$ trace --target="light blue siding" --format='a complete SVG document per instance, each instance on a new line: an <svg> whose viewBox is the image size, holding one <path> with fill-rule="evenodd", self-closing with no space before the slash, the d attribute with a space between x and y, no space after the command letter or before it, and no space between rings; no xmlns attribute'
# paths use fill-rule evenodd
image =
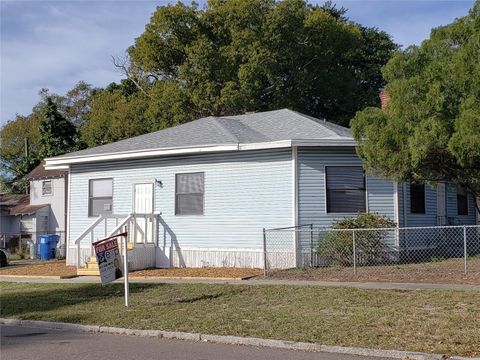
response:
<svg viewBox="0 0 480 360"><path fill-rule="evenodd" d="M406 206L406 222L404 221L403 202L404 187L403 184L399 184L398 188L399 192L399 220L401 227L415 227L436 226L439 224L437 218L437 187L426 185L425 189L426 203L425 201L426 213L424 214L412 214L410 210L410 189L409 182L405 182ZM447 225L471 225L475 224L475 206L473 196L469 195L468 196L469 211L468 216L462 215L458 215L457 209L456 192L456 186L447 185L446 190L446 209Z"/></svg>
<svg viewBox="0 0 480 360"><path fill-rule="evenodd" d="M237 153L195 155L189 156L113 162L72 166L71 175L70 239L75 239L95 218L88 218L88 180L96 178L113 178L114 185L113 198L113 214L127 214L132 212L133 184L158 180L162 182L162 186L155 185L154 212L161 212L161 221L159 232L160 242L164 241L168 247L171 239L181 247L262 248L262 227L290 226L293 222L292 197L292 156L289 150L253 151ZM205 172L204 215L175 216L175 173ZM91 240L86 238L85 244Z"/></svg>
<svg viewBox="0 0 480 360"><path fill-rule="evenodd" d="M410 184L408 181L405 188L406 192L407 225L405 226L410 227L433 226L437 226L437 191L436 187L425 184L425 214L411 213L410 188Z"/></svg>
<svg viewBox="0 0 480 360"><path fill-rule="evenodd" d="M316 226L330 226L333 220L356 216L356 213L327 213L326 208L325 175L325 166L336 166L347 165L360 166L363 164L356 154L354 149L348 148L298 148L298 188L299 224L307 224L312 223ZM376 212L388 216L393 220L395 216L394 195L394 186L392 181L376 178L368 175L366 180L367 192L367 208L369 212Z"/></svg>
<svg viewBox="0 0 480 360"><path fill-rule="evenodd" d="M447 217L449 224L454 225L464 225L462 224L470 225L474 225L476 222L476 218L475 216L476 210L474 202L474 197L468 193L468 215L459 215L457 208L457 187L449 185L447 188Z"/></svg>

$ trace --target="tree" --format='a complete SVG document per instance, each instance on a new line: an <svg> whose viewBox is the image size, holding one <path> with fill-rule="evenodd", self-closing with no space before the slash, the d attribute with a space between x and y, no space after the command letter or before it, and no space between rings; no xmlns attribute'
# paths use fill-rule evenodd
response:
<svg viewBox="0 0 480 360"><path fill-rule="evenodd" d="M182 110L187 106L190 118L211 115L222 115L287 107L345 125L358 109L371 105L377 105L379 88L383 85L380 69L389 59L396 47L388 35L373 28L364 28L344 17L345 9L337 9L329 3L323 6L312 6L301 0L287 0L280 2L269 0L213 0L201 11L196 5L188 6L181 3L157 8L144 32L128 50L130 65L119 65L149 98L164 104L168 99L158 100L159 94L151 95L150 90L159 83L166 82L165 86L181 95ZM159 117L157 129L164 127L163 119Z"/></svg>
<svg viewBox="0 0 480 360"><path fill-rule="evenodd" d="M28 184L23 177L34 168L38 163L37 156L39 146L39 126L41 119L41 113L35 112L27 116L16 115L15 119L8 122L4 125L0 131L0 192L25 193ZM27 143L29 155L25 155L25 147Z"/></svg>
<svg viewBox="0 0 480 360"><path fill-rule="evenodd" d="M148 106L146 96L141 92L126 79L119 84L112 83L104 90L97 93L94 97L88 119L85 125L81 130L81 138L86 145L90 147L100 145L149 132L151 125L147 119L145 113Z"/></svg>
<svg viewBox="0 0 480 360"><path fill-rule="evenodd" d="M430 39L424 41L420 47L412 46L394 56L384 68L383 73L388 83L386 88L390 97L388 105L384 111L370 107L358 113L351 123L354 136L359 141L358 154L364 159L366 168L372 172L401 181L408 179L431 182L444 181L461 186L478 198L480 194L480 9L480 1L477 1L467 16L457 19L451 24L431 30Z"/></svg>
<svg viewBox="0 0 480 360"><path fill-rule="evenodd" d="M40 146L39 153L40 159L56 156L71 151L75 149L77 133L75 126L60 113L57 106L51 97L47 97L43 111L43 118L41 119L39 131L40 131Z"/></svg>

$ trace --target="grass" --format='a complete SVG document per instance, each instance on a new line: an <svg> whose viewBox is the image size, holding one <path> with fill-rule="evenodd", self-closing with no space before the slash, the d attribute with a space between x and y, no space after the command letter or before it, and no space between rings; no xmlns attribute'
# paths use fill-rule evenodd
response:
<svg viewBox="0 0 480 360"><path fill-rule="evenodd" d="M257 268L242 268L211 267L207 268L158 268L141 270L137 270L130 273L130 277L156 277L201 278L248 278L260 275L262 274L262 270Z"/></svg>
<svg viewBox="0 0 480 360"><path fill-rule="evenodd" d="M480 304L478 292L442 291L369 290L335 287L299 286L261 286L186 284L131 284L131 308L124 309L122 283L105 287L95 284L66 284L0 283L0 315L4 317L57 321L148 329L156 329L281 339L334 345L432 352L469 356L480 355Z"/></svg>

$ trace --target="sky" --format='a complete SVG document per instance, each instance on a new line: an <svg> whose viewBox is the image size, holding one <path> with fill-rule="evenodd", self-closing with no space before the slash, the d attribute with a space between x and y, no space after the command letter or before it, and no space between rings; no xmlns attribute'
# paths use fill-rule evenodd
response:
<svg viewBox="0 0 480 360"><path fill-rule="evenodd" d="M78 81L83 80L95 86L102 87L114 81L119 81L122 77L112 64L112 56L123 56L126 50L143 31L153 12L157 6L165 5L168 1L124 0L72 1L64 0L50 1L0 0L0 125L13 118L15 114L28 115L33 107L39 100L38 91L43 88L48 88L52 93L63 94L74 86ZM395 42L404 46L419 44L428 37L432 28L450 23L456 18L466 15L473 4L473 0L339 0L333 2L348 9L347 15L350 19L363 25L376 27L389 33Z"/></svg>

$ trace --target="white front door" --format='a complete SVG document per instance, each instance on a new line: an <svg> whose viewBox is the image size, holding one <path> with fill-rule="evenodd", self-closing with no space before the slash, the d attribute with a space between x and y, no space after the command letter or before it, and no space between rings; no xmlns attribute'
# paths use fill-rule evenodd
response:
<svg viewBox="0 0 480 360"><path fill-rule="evenodd" d="M444 183L438 183L437 186L437 225L441 226L443 225L447 225L446 201L446 184Z"/></svg>
<svg viewBox="0 0 480 360"><path fill-rule="evenodd" d="M134 237L136 243L149 243L153 242L153 219L151 218L142 217L141 215L149 215L153 214L154 191L153 183L147 183L143 184L134 184L134 214L139 215L136 219L136 223Z"/></svg>

